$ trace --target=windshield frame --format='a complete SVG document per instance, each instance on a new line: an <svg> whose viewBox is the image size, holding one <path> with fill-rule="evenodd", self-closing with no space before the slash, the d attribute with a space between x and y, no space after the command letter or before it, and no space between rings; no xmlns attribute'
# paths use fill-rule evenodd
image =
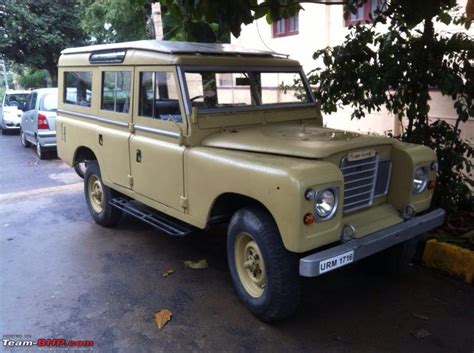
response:
<svg viewBox="0 0 474 353"><path fill-rule="evenodd" d="M187 72L193 73L207 71L214 73L226 73L233 72L237 73L249 71L255 71L273 73L286 73L291 72L300 74L304 88L309 98L309 102L296 102L264 104L257 105L239 106L203 109L197 108L198 113L213 114L235 112L241 112L259 110L264 110L296 108L304 108L316 105L316 101L306 76L301 66L251 66L247 67L241 66L215 66L193 65L183 65L177 67L178 76L182 90L182 94L186 111L186 115L190 116L193 108L190 99L185 74Z"/></svg>

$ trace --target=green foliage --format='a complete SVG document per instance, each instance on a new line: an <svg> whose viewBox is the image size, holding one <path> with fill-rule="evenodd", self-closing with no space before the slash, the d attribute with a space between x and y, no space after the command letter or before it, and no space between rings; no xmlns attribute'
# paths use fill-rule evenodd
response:
<svg viewBox="0 0 474 353"><path fill-rule="evenodd" d="M19 77L18 82L22 88L26 89L30 89L43 88L48 86L47 78L47 74L44 70L40 70L30 69L24 71Z"/></svg>
<svg viewBox="0 0 474 353"><path fill-rule="evenodd" d="M1 54L10 61L39 69L46 69L51 75L53 82L57 82L57 63L61 50L66 48L80 45L84 43L85 37L77 24L80 14L79 2L75 0L24 0L20 1L10 0L4 0L0 6L0 46L2 50Z"/></svg>
<svg viewBox="0 0 474 353"><path fill-rule="evenodd" d="M317 51L314 55L314 59L322 59L325 68L312 71L309 78L311 83L320 86L316 93L324 112L336 112L341 105L353 107L352 118L363 118L367 112L379 111L383 107L400 119L408 118L408 125L400 137L403 141L428 145L436 151L440 162L440 169L434 201L436 205L444 207L454 213L468 194L467 184L473 183L471 174L473 150L459 135L459 126L474 116L473 98L474 94L474 42L472 37L462 32L451 35L434 29L433 22L464 24L467 29L471 25L463 18L457 18L448 11L453 7L453 2L440 0L424 1L392 0L384 11L378 12L372 24L353 26L342 45ZM451 96L458 118L454 128L443 122L430 123L428 118L430 109L430 88L438 88L443 95ZM384 30L378 31L379 25L385 25Z"/></svg>
<svg viewBox="0 0 474 353"><path fill-rule="evenodd" d="M143 0L80 0L82 11L81 27L92 39L95 43L105 43L129 41L149 38L147 30L147 22L150 16L152 1Z"/></svg>

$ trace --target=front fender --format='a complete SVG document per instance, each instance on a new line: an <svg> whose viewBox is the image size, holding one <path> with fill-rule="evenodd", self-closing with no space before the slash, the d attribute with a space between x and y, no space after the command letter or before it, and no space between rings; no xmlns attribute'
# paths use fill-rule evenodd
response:
<svg viewBox="0 0 474 353"><path fill-rule="evenodd" d="M188 201L188 212L193 217L206 222L209 218L212 206L217 197L224 193L236 193L256 200L265 206L272 215L279 229L284 244L287 249L294 252L307 251L307 240L317 229L313 226L304 226L303 219L305 213L312 212L314 206L312 201L307 201L303 195L308 187L315 187L338 186L340 191L339 197L342 198L343 182L341 171L334 164L327 162L296 158L213 148L197 147L188 150L185 157L186 173L186 185ZM339 210L332 220L317 225L318 235L333 234L340 226L343 213Z"/></svg>

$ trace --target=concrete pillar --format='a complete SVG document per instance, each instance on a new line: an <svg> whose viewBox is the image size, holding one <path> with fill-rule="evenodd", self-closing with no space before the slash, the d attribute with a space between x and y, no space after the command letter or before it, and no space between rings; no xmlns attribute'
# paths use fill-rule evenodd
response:
<svg viewBox="0 0 474 353"><path fill-rule="evenodd" d="M156 2L157 3L152 3L151 7L152 13L152 18L155 31L155 37L158 41L163 39L163 28L161 12L161 8L160 3Z"/></svg>

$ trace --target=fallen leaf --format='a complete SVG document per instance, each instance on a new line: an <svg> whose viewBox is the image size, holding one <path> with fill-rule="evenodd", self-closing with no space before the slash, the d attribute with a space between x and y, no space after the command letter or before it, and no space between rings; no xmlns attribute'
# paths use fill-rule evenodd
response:
<svg viewBox="0 0 474 353"><path fill-rule="evenodd" d="M170 321L172 314L169 310L165 309L164 309L156 313L155 314L155 321L158 328L160 330L165 326L168 321Z"/></svg>
<svg viewBox="0 0 474 353"><path fill-rule="evenodd" d="M430 320L430 317L427 316L422 314L416 313L412 313L413 317L423 320Z"/></svg>
<svg viewBox="0 0 474 353"><path fill-rule="evenodd" d="M415 332L413 332L413 335L418 339L427 338L425 337L431 336L431 334L428 330L424 329L420 329Z"/></svg>
<svg viewBox="0 0 474 353"><path fill-rule="evenodd" d="M169 269L165 271L162 275L162 277L166 277L172 274L173 272L174 274L174 269Z"/></svg>
<svg viewBox="0 0 474 353"><path fill-rule="evenodd" d="M184 266L188 268L195 269L203 269L208 268L208 264L206 260L204 259L197 261L184 261Z"/></svg>

